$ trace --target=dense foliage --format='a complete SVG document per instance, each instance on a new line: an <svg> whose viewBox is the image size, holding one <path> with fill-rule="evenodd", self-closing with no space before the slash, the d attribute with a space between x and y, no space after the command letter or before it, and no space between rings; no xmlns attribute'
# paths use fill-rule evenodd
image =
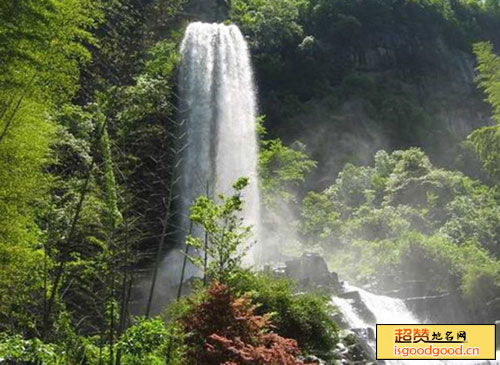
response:
<svg viewBox="0 0 500 365"><path fill-rule="evenodd" d="M19 309L26 305L33 311L32 315L39 319L40 310L35 306L42 301L44 288L44 271L48 269L42 242L46 240L47 233L36 221L48 212L42 200L48 193L52 178L42 171L50 162L49 148L57 130L54 111L70 99L78 87L79 65L90 60L90 52L82 46L82 42L91 42L93 38L89 32L95 25L100 13L88 1L30 1L21 3L4 1L0 7L0 14L5 21L0 27L1 38L0 49L1 58L0 83L0 187L0 249L1 255L0 286L2 330L16 331L22 328L24 333L36 334L41 330L33 326L34 321L25 312L20 314Z"/></svg>
<svg viewBox="0 0 500 365"><path fill-rule="evenodd" d="M256 275L245 271L240 271L232 279L231 286L235 292L241 295L249 294L254 303L258 304L255 312L259 314L272 313L272 321L278 334L284 337L295 339L303 352L314 355L326 360L332 359L332 350L338 341L338 327L332 319L334 308L330 305L328 295L321 295L305 293L295 293L294 284L285 279L278 279L266 274L260 274Z"/></svg>
<svg viewBox="0 0 500 365"><path fill-rule="evenodd" d="M263 196L264 204L269 208L281 203L289 203L298 201L296 196L298 188L305 182L305 178L312 169L316 167L317 163L310 158L306 151L306 146L297 140L292 146L285 146L281 139L266 139L267 132L263 124L263 117L259 122L259 131L261 147L259 155L259 172L260 186Z"/></svg>
<svg viewBox="0 0 500 365"><path fill-rule="evenodd" d="M493 47L491 43L478 43L473 47L479 63L478 70L479 71L478 80L479 86L485 90L487 97L487 101L492 105L494 112L493 118L497 125L483 127L476 130L469 137L473 144L477 153L485 168L491 176L496 178L500 177L500 127L500 57L493 53Z"/></svg>
<svg viewBox="0 0 500 365"><path fill-rule="evenodd" d="M310 192L304 201L303 210L304 223L303 232L312 244L321 244L326 251L331 253L335 269L353 280L366 284L377 284L380 290L393 290L414 285L416 281L424 283L424 294L438 294L446 292L459 293L480 318L491 320L499 312L495 299L500 291L500 230L500 198L496 188L488 187L455 171L448 171L434 167L424 153L416 148L389 154L383 150L377 153L372 166L362 166L346 165L332 186L321 193Z"/></svg>
<svg viewBox="0 0 500 365"><path fill-rule="evenodd" d="M469 174L480 174L478 162L463 164L462 160L467 154L460 143L472 129L484 123L483 116L490 112L474 86L472 43L481 40L489 40L498 45L499 38L496 30L500 24L500 15L497 1L410 0L406 1L380 0L355 1L339 0L234 0L231 17L249 37L264 112L272 122L268 128L272 136L278 136L288 144L299 138L308 145L319 165L308 186L325 189L327 178L339 172L346 162L367 163L378 149L399 149L417 146L425 148L431 157L440 164L464 169Z"/></svg>
<svg viewBox="0 0 500 365"><path fill-rule="evenodd" d="M280 256L284 246L292 246L296 243L300 206L300 202L303 197L303 186L309 173L316 167L317 163L309 157L306 145L297 140L289 146L285 145L280 138L268 139L266 130L263 124L265 118L260 118L259 123L260 147L258 163L260 194L263 207L261 217L261 229L264 233L263 243L267 248L264 254L265 259L270 260L276 259L281 260Z"/></svg>
<svg viewBox="0 0 500 365"><path fill-rule="evenodd" d="M118 341L131 321L128 310L132 279L136 275L137 251L156 246L161 227L156 218L167 208L144 198L159 192L166 194L170 178L169 159L165 152L174 123L173 77L177 60L177 17L183 1L158 2L123 0L109 2L44 0L40 1L7 1L0 4L0 100L0 331L2 335L2 359L48 363L102 363L106 357L110 362L137 363ZM154 28L169 35L166 40L157 41ZM153 25L144 20L153 14L158 14L159 21Z"/></svg>
<svg viewBox="0 0 500 365"><path fill-rule="evenodd" d="M196 290L193 294L170 305L164 314L168 330L172 332L172 341L169 355L172 364L210 363L221 358L232 359L248 355L249 364L260 364L267 355L271 359L284 351L285 358L293 359L289 354L314 355L332 362L335 357L333 349L338 342L339 329L332 319L333 309L326 296L307 293L296 293L291 282L266 274L257 274L240 268L235 271L227 285L215 284ZM272 335L266 340L266 334Z"/></svg>

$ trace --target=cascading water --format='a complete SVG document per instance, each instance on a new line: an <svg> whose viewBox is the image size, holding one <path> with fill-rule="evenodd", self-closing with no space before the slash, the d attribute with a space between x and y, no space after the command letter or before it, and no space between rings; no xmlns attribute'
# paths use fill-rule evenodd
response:
<svg viewBox="0 0 500 365"><path fill-rule="evenodd" d="M189 207L198 196L208 194L211 198L220 193L228 195L233 193L232 185L239 177L249 177L250 183L243 192L244 208L242 215L244 224L253 227L253 240L259 242L260 205L259 199L257 165L258 143L256 128L256 96L249 54L247 45L240 31L235 25L211 24L196 22L189 25L181 45L181 57L179 78L180 100L180 117L184 122L183 145L180 164L180 178L176 185L176 211L178 230L186 232L189 226ZM183 271L184 255L178 248L170 251L162 261L154 294L155 299L151 313L157 313L162 309L163 305L176 297L183 272L183 281L200 274L198 269L188 262ZM254 264L260 260L260 248L254 244L247 255L246 264ZM139 285L137 297L146 298L145 288L149 285ZM141 300L134 309L134 313L144 313ZM179 237L181 243L184 237Z"/></svg>
<svg viewBox="0 0 500 365"><path fill-rule="evenodd" d="M372 328L375 332L375 327L376 323L382 324L408 324L425 323L420 320L408 309L403 300L386 296L373 294L363 289L344 283L344 287L347 292L358 292L361 300L374 316L377 323L369 322L359 313L353 305L352 300L334 296L332 299L333 304L340 310L351 328ZM463 364L473 365L490 364L500 364L500 361L484 361L480 362L466 361L459 361L419 360L420 364L427 363L435 365L440 364L458 365ZM384 362L387 364L413 364L415 361L394 360ZM371 348L375 351L375 341L367 341ZM500 355L497 352L497 360Z"/></svg>
<svg viewBox="0 0 500 365"><path fill-rule="evenodd" d="M181 113L187 124L187 147L183 154L182 170L179 195L182 200L184 218L187 214L189 205L200 195L207 193L207 185L211 196L216 193L231 194L233 183L240 177L249 177L250 183L244 192L245 206L242 217L245 224L253 226L254 239L258 240L258 228L260 212L257 165L258 143L256 129L256 96L249 54L246 42L237 26L196 22L188 26L181 48L180 90L181 94ZM254 259L258 256L258 250L255 246L251 251ZM182 226L187 227L186 217Z"/></svg>
<svg viewBox="0 0 500 365"><path fill-rule="evenodd" d="M377 323L392 324L404 323L405 324L415 324L420 322L408 309L403 300L386 296L378 295L369 292L363 289L352 286L348 284L345 284L345 289L349 291L355 291L359 292L361 299L374 315L376 319Z"/></svg>
<svg viewBox="0 0 500 365"><path fill-rule="evenodd" d="M418 323L416 317L409 311L404 303L401 299L387 297L387 296L376 295L360 288L344 283L344 287L347 292L358 292L362 302L374 316L375 322L367 320L359 313L353 305L352 300L334 296L332 299L333 304L340 310L351 328L356 329L371 328L375 333L375 327L376 323L387 324L391 324L406 323L404 324ZM376 347L374 341L368 339L368 344L374 352ZM406 364L402 361L389 361L386 363L395 364Z"/></svg>

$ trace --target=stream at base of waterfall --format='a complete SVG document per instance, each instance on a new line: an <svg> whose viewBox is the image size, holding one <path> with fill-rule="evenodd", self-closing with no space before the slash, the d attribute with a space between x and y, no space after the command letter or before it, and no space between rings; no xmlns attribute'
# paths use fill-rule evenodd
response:
<svg viewBox="0 0 500 365"><path fill-rule="evenodd" d="M344 282L344 289L348 292L358 292L362 302L373 315L375 319L376 323L365 319L354 305L352 299L344 298L333 296L332 299L333 304L338 308L351 329L369 329L375 333L375 324L415 324L422 323L407 307L403 300L386 296L373 294L365 290L348 284ZM486 361L460 360L450 360L446 361L438 360L419 360L416 364L414 360L386 360L385 364L413 364L422 365L426 364L473 365L500 364L500 351L497 351L497 360ZM367 338L367 342L374 353L376 344L374 339Z"/></svg>

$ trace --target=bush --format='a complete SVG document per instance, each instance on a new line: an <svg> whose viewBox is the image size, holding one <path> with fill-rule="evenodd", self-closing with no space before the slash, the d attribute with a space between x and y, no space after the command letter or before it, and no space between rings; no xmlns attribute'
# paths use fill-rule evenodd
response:
<svg viewBox="0 0 500 365"><path fill-rule="evenodd" d="M191 312L182 319L186 333L187 357L189 364L198 365L240 364L257 365L263 364L278 365L300 365L304 363L296 358L299 352L296 340L284 338L270 331L270 314L258 315L254 313L255 308L249 296L233 297L227 286L214 282L208 291L206 299L200 303L194 305Z"/></svg>
<svg viewBox="0 0 500 365"><path fill-rule="evenodd" d="M31 363L52 364L54 365L66 363L55 345L42 343L39 339L25 340L20 335L13 336L9 336L4 333L0 333L0 363Z"/></svg>
<svg viewBox="0 0 500 365"><path fill-rule="evenodd" d="M468 265L462 281L462 288L465 298L470 304L475 313L486 318L496 318L500 312L500 302L498 298L498 293L500 293L500 264L497 262L490 262L482 266Z"/></svg>
<svg viewBox="0 0 500 365"><path fill-rule="evenodd" d="M138 318L132 327L127 329L120 338L116 346L118 351L122 351L122 364L141 364L145 363L152 364L163 364L167 348L167 344L168 340L167 331L161 319L157 318L153 319Z"/></svg>
<svg viewBox="0 0 500 365"><path fill-rule="evenodd" d="M294 285L286 279L278 279L266 274L256 274L248 272L240 272L230 284L234 291L239 294L248 293L257 306L256 313L261 315L271 312L274 329L278 335L296 340L301 350L306 354L314 355L327 360L332 358L331 352L338 341L338 328L331 316L335 309L329 303L328 297L317 294L305 293L293 294Z"/></svg>

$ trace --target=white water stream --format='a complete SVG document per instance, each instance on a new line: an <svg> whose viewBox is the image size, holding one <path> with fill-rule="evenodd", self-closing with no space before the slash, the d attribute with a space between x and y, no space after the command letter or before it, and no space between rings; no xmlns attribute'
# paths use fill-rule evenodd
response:
<svg viewBox="0 0 500 365"><path fill-rule="evenodd" d="M200 195L206 194L208 185L209 195L213 196L220 193L228 195L233 193L232 185L239 177L249 177L250 185L243 191L244 209L242 217L245 224L253 226L254 240L258 241L258 227L260 220L260 210L257 167L258 143L256 128L256 97L249 52L246 42L237 26L196 22L188 25L181 47L180 89L181 97L181 114L187 123L187 147L183 155L182 171L180 185L180 196L183 203L183 216L187 215L190 204ZM254 247L251 253L258 257L258 249ZM188 226L186 218L181 225Z"/></svg>
<svg viewBox="0 0 500 365"><path fill-rule="evenodd" d="M332 296L332 303L340 310L351 328L372 328L375 333L375 324L409 324L422 323L407 307L403 300L386 296L373 294L363 289L344 283L346 292L357 291L360 295L362 301L375 317L377 323L372 323L366 320L362 316L353 305L353 300ZM497 350L497 360L477 362L472 360L462 361L419 360L416 364L432 364L468 365L491 364L500 364L500 352ZM384 362L387 364L415 364L415 361L392 360ZM375 351L375 341L368 341L371 348Z"/></svg>

